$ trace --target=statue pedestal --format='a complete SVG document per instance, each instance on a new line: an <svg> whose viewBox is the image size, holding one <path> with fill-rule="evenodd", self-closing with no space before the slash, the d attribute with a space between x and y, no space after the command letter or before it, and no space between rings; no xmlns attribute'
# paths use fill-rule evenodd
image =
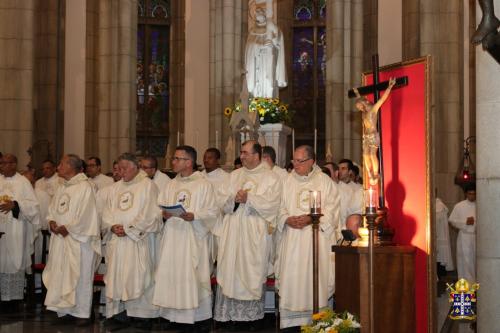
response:
<svg viewBox="0 0 500 333"><path fill-rule="evenodd" d="M287 157L287 141L288 135L290 135L292 131L290 127L280 123L274 124L268 124L260 125L258 130L259 134L259 142L264 143L268 146L272 146L276 152L276 164L281 167L285 167L288 162Z"/></svg>

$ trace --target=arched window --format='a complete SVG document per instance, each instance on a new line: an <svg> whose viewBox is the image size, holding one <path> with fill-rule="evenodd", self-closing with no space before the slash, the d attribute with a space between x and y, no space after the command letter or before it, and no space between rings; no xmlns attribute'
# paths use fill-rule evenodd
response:
<svg viewBox="0 0 500 333"><path fill-rule="evenodd" d="M168 141L169 102L170 42L171 9L169 0L138 0L137 56L137 76L136 80L137 88L136 147L137 154L142 155L149 154L158 157L165 157L165 151Z"/></svg>
<svg viewBox="0 0 500 333"><path fill-rule="evenodd" d="M295 129L296 146L303 144L314 145L314 132L317 131L317 150L318 156L325 156L324 142L325 134L325 91L326 69L326 0L294 0L291 24L292 38L292 56L291 70L289 70L290 96L291 108L296 112L294 118L293 125Z"/></svg>

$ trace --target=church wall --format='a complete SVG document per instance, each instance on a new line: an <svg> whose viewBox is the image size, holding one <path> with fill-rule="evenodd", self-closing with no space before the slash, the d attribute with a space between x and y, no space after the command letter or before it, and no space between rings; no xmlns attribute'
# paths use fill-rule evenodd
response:
<svg viewBox="0 0 500 333"><path fill-rule="evenodd" d="M463 116L464 112L463 101L463 53L463 3L459 1L420 1L416 4L411 1L403 1L403 26L407 26L403 32L403 61L414 57L430 54L432 58L432 72L431 107L434 123L433 131L434 145L434 157L435 183L439 196L450 208L463 197L460 188L454 184L454 178L462 158L463 140Z"/></svg>
<svg viewBox="0 0 500 333"><path fill-rule="evenodd" d="M210 0L210 89L209 146L215 146L215 131L219 132L219 148L223 154L222 161L228 161L231 165L236 155L227 156L225 149L231 133L228 119L223 116L223 111L226 106L232 106L239 98L243 67L243 50L245 43L247 31L247 0L228 1L216 0ZM232 152L240 150L237 148Z"/></svg>
<svg viewBox="0 0 500 333"><path fill-rule="evenodd" d="M136 96L135 78L136 68L137 12L137 0L98 0L98 17L97 71L96 80L97 85L96 104L97 108L98 144L97 155L101 158L104 171L110 170L112 162L119 154L128 151L135 152L135 130Z"/></svg>
<svg viewBox="0 0 500 333"><path fill-rule="evenodd" d="M19 1L0 2L0 120L0 151L14 153L18 158L20 167L24 167L29 161L29 157L26 152L31 145L33 137L33 110L34 94L33 90L34 68L34 58L35 6L33 0L19 0Z"/></svg>
<svg viewBox="0 0 500 333"><path fill-rule="evenodd" d="M34 53L34 102L33 106L34 122L34 135L32 147L32 165L38 168L45 159L57 160L62 153L63 146L62 141L63 134L62 112L64 97L63 85L64 81L64 22L65 0L55 0L53 1L36 1L35 6L35 26Z"/></svg>
<svg viewBox="0 0 500 333"><path fill-rule="evenodd" d="M350 158L359 163L361 159L361 126L360 117L356 117L352 101L347 98L346 91L351 88L360 84L364 58L366 57L363 49L364 45L364 29L363 20L366 15L364 11L365 2L360 0L353 1L327 0L327 61L326 106L327 131L326 144L331 146L333 155L336 161L344 157Z"/></svg>

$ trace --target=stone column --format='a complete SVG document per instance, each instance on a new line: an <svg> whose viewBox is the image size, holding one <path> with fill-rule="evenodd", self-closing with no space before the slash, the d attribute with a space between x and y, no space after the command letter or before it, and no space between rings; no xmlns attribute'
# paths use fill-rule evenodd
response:
<svg viewBox="0 0 500 333"><path fill-rule="evenodd" d="M209 146L215 146L215 130L219 135L220 144L219 148L223 154L222 160L230 160L231 164L235 156L225 156L225 149L228 139L231 135L228 119L223 116L223 111L226 106L231 106L238 100L242 82L243 61L243 50L245 43L247 31L247 0L228 1L216 0L210 0L210 118L209 123L210 127ZM236 146L236 151L240 150Z"/></svg>
<svg viewBox="0 0 500 333"><path fill-rule="evenodd" d="M29 161L29 157L26 152L32 144L33 130L33 114L34 44L34 0L21 0L17 1L0 1L0 120L0 151L12 153L18 156L19 168L23 168Z"/></svg>
<svg viewBox="0 0 500 333"><path fill-rule="evenodd" d="M361 136L360 117L356 117L353 111L353 103L347 97L346 90L360 84L363 56L363 1L359 0L348 1L338 0L327 0L327 67L326 90L326 145L331 147L335 160L345 157L361 162Z"/></svg>
<svg viewBox="0 0 500 333"><path fill-rule="evenodd" d="M431 99L431 112L433 119L433 127L435 186L438 191L438 195L450 208L462 198L461 189L454 184L454 178L461 162L464 136L463 121L463 88L461 84L463 80L463 23L462 19L463 11L463 3L459 1L425 1L421 0L417 3L410 1L403 1L403 61L424 55L430 54L432 58L431 75L432 84Z"/></svg>
<svg viewBox="0 0 500 333"><path fill-rule="evenodd" d="M500 289L499 279L500 275L500 235L498 207L500 207L500 155L497 150L500 145L500 132L497 127L500 122L500 95L497 90L500 85L500 65L486 52L482 50L481 46L476 46L476 113L477 153L477 249L477 280L480 284L480 289L478 293L478 317L477 327L479 333L496 332L499 326L498 321L500 317L500 304L498 300ZM481 10L477 7L476 23L480 21ZM500 0L494 0L495 9L500 9Z"/></svg>
<svg viewBox="0 0 500 333"><path fill-rule="evenodd" d="M85 105L86 83L86 17L87 1L68 1L66 5L65 38L65 64L64 68L65 74L64 107L65 112L64 117L64 152L77 154L83 158L85 151Z"/></svg>
<svg viewBox="0 0 500 333"><path fill-rule="evenodd" d="M135 80L136 76L137 20L137 0L98 0L98 22L97 79L98 153L102 161L104 170L110 169L112 161L121 153L135 150L136 92Z"/></svg>
<svg viewBox="0 0 500 333"><path fill-rule="evenodd" d="M186 8L185 29L185 109L185 143L190 145L196 148L200 156L208 147L209 141L209 31L210 5L208 1L186 0L185 4ZM232 17L225 17L229 21Z"/></svg>
<svg viewBox="0 0 500 333"><path fill-rule="evenodd" d="M35 63L34 86L34 131L32 163L36 168L40 168L42 162L49 158L55 160L59 157L63 149L62 101L63 87L62 83L64 62L64 39L63 32L65 7L63 1L37 1L35 9L36 22L35 29L35 49L34 53Z"/></svg>

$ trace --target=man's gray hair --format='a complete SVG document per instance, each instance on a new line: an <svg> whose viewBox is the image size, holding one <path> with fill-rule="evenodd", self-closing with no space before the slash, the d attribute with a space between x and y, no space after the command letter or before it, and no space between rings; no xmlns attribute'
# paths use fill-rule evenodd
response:
<svg viewBox="0 0 500 333"><path fill-rule="evenodd" d="M69 154L65 155L68 157L68 163L74 171L78 173L82 171L83 169L83 162L79 156L75 154Z"/></svg>
<svg viewBox="0 0 500 333"><path fill-rule="evenodd" d="M315 152L314 151L312 147L308 145L301 145L295 149L296 151L300 149L303 149L305 152L308 158L315 160L316 160Z"/></svg>
<svg viewBox="0 0 500 333"><path fill-rule="evenodd" d="M132 153L125 152L118 157L117 160L119 162L123 160L132 162L138 169L139 167L139 161L136 155Z"/></svg>

